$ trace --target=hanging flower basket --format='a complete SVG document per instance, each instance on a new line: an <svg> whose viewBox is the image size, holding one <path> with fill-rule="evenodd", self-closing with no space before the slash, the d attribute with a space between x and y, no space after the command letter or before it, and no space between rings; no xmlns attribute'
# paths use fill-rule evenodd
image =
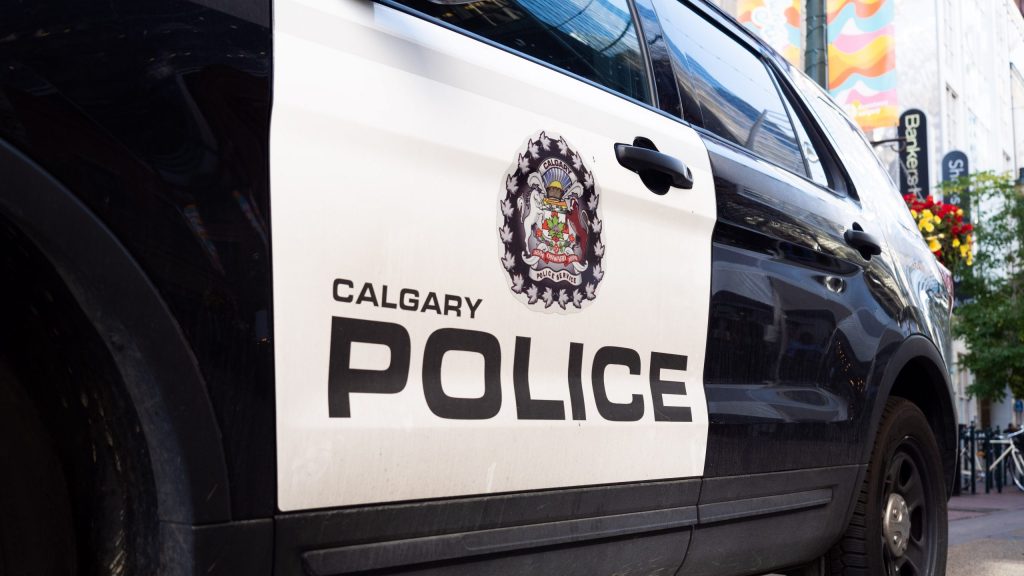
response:
<svg viewBox="0 0 1024 576"><path fill-rule="evenodd" d="M955 270L960 264L973 265L972 243L973 226L963 220L964 212L960 207L954 204L935 201L931 195L922 200L912 194L906 194L904 199L923 237L936 258L950 270Z"/></svg>

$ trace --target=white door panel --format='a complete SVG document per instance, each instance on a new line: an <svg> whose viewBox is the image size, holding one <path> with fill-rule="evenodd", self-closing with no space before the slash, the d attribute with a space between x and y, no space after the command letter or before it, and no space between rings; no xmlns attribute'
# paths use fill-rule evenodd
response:
<svg viewBox="0 0 1024 576"><path fill-rule="evenodd" d="M271 164L277 406L279 508L286 510L596 484L698 476L703 472L708 420L702 382L710 284L710 237L715 218L714 190L706 150L693 130L604 90L421 19L385 7L346 0L275 1L274 105L271 134ZM603 273L595 295L580 306L528 306L512 291L502 257L500 200L506 199L506 176L527 142L541 132L563 138L591 172L599 191ZM630 141L643 135L691 167L695 186L656 197L615 160L613 143ZM685 383L685 394L658 394L665 405L690 407L691 421L656 421L651 379ZM525 367L530 397L563 416L556 419L524 419L515 391L516 366ZM612 421L603 416L594 397L598 388L618 407L642 399L642 416L636 421ZM447 351L437 371L450 414L429 402L438 347L448 337L478 351ZM369 376L342 395L330 390L333 326L337 373ZM336 340L360 323L388 345L356 342L349 348ZM652 359L686 357L686 370L652 370ZM594 386L593 361L601 348L603 369L604 387ZM331 394L344 399L345 409L329 408Z"/></svg>

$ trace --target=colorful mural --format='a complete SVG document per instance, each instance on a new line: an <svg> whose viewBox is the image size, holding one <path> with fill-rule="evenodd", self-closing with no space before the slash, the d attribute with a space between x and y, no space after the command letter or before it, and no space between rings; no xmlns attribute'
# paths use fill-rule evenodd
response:
<svg viewBox="0 0 1024 576"><path fill-rule="evenodd" d="M756 33L791 63L802 68L803 45L801 27L803 0L737 0L737 19L747 27Z"/></svg>
<svg viewBox="0 0 1024 576"><path fill-rule="evenodd" d="M899 120L896 84L894 29L894 0L827 0L828 41L828 83L831 94L854 118L863 130L895 126Z"/></svg>

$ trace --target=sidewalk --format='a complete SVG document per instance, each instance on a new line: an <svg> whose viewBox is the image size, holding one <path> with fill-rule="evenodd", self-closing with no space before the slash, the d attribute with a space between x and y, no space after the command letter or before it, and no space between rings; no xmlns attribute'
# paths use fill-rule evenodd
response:
<svg viewBox="0 0 1024 576"><path fill-rule="evenodd" d="M949 500L949 545L947 576L1019 576L1024 573L1024 493L1012 486L1004 487L1002 495L993 490L990 494L979 493L975 495L966 494Z"/></svg>
<svg viewBox="0 0 1024 576"><path fill-rule="evenodd" d="M958 520L980 516L998 511L1024 510L1024 492L1019 491L1012 483L1010 487L1004 487L1001 494L992 489L991 493L985 494L982 488L974 495L967 493L951 498L948 505L950 522Z"/></svg>

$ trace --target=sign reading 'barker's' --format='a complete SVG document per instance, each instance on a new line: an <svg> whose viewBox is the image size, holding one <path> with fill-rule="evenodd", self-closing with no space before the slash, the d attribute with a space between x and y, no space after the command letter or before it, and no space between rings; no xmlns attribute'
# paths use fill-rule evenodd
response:
<svg viewBox="0 0 1024 576"><path fill-rule="evenodd" d="M903 143L899 153L900 163L900 190L902 195L911 194L922 198L928 195L930 186L929 177L929 170L927 128L926 114L918 109L908 109L900 115L898 133Z"/></svg>

